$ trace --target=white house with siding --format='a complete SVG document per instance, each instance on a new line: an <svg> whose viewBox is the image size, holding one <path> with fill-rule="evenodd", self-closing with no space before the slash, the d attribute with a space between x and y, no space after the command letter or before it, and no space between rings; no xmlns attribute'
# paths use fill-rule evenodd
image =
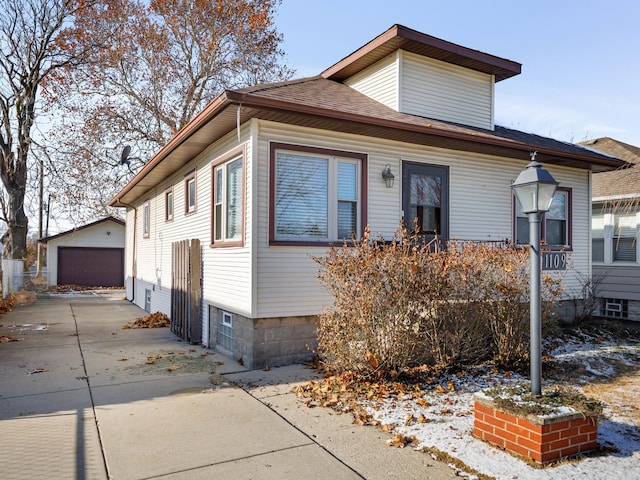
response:
<svg viewBox="0 0 640 480"><path fill-rule="evenodd" d="M482 241L526 238L526 233L510 185L528 163L532 150L561 185L542 229L548 245L569 251L571 269L564 273L566 285L577 285L576 273L591 273L590 208L592 172L614 169L624 162L582 147L497 126L494 122L494 84L520 73L520 64L432 37L396 24L376 38L315 77L224 91L161 149L111 202L112 206L126 207L126 297L148 310L171 314L175 332L191 341L222 350L254 368L285 364L309 358L315 339L314 318L333 301L317 280L318 266L310 257L325 254L329 244L361 233L366 226L390 239L402 220L411 225L417 217L422 234ZM380 174L388 167L396 179L389 188ZM190 248L196 260L187 265L181 245Z"/></svg>
<svg viewBox="0 0 640 480"><path fill-rule="evenodd" d="M640 148L608 137L603 137L580 143L587 147L619 158L629 163L627 167L613 171L594 174L593 179L592 248L593 276L597 281L596 295L599 299L598 309L595 313L604 317L640 321L640 232Z"/></svg>

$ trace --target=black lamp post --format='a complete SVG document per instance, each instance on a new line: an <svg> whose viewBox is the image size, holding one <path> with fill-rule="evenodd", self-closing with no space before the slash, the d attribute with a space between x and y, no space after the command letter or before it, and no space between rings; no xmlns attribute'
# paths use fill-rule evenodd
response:
<svg viewBox="0 0 640 480"><path fill-rule="evenodd" d="M531 161L527 166L526 170L522 171L512 185L512 189L521 205L522 211L528 215L529 223L530 263L530 362L531 392L535 395L541 395L541 271L540 232L541 214L548 211L558 184L549 172L543 168L535 159L537 152L531 152Z"/></svg>

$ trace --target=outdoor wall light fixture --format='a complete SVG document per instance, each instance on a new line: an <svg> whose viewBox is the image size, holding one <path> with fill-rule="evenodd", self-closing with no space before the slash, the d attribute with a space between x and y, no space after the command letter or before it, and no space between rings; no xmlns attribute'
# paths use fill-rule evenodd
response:
<svg viewBox="0 0 640 480"><path fill-rule="evenodd" d="M385 183L387 188L392 188L394 184L394 181L395 177L391 171L390 164L386 164L385 168L382 173L381 175L384 180Z"/></svg>
<svg viewBox="0 0 640 480"><path fill-rule="evenodd" d="M512 189L521 205L522 211L528 215L529 223L530 267L530 362L531 392L535 395L541 395L541 267L540 234L541 214L549 210L555 192L558 184L549 172L543 168L535 159L537 152L530 152L531 160L526 169L520 173L512 185Z"/></svg>

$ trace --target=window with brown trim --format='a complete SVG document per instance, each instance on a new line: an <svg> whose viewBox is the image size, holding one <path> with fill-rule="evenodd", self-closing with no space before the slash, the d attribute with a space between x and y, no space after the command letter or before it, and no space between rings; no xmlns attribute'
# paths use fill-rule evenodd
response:
<svg viewBox="0 0 640 480"><path fill-rule="evenodd" d="M196 184L195 171L191 171L185 178L184 184L185 186L185 213L188 214L196 212Z"/></svg>
<svg viewBox="0 0 640 480"><path fill-rule="evenodd" d="M549 211L542 215L541 224L541 239L543 243L552 248L572 248L571 196L572 192L571 189L559 187L555 193ZM515 237L518 244L529 244L529 222L527 214L523 213L519 201L514 197L515 223Z"/></svg>
<svg viewBox="0 0 640 480"><path fill-rule="evenodd" d="M212 225L212 245L217 246L238 246L243 244L244 238L244 183L245 159L244 149L238 149L214 162L213 171Z"/></svg>
<svg viewBox="0 0 640 480"><path fill-rule="evenodd" d="M173 187L169 187L169 188L165 190L165 221L169 221L173 220L174 212L174 206Z"/></svg>
<svg viewBox="0 0 640 480"><path fill-rule="evenodd" d="M365 183L366 175L366 155L348 152L317 148L273 143L271 147L270 208L270 243L301 244L327 243L361 237L366 211Z"/></svg>

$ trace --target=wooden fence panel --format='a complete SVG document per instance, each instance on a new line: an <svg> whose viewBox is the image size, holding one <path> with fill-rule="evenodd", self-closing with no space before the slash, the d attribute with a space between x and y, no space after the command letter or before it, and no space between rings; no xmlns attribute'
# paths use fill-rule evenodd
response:
<svg viewBox="0 0 640 480"><path fill-rule="evenodd" d="M200 343L202 334L201 306L201 254L200 243L198 239L184 240L172 243L172 280L171 303L171 331L180 338L191 343Z"/></svg>

